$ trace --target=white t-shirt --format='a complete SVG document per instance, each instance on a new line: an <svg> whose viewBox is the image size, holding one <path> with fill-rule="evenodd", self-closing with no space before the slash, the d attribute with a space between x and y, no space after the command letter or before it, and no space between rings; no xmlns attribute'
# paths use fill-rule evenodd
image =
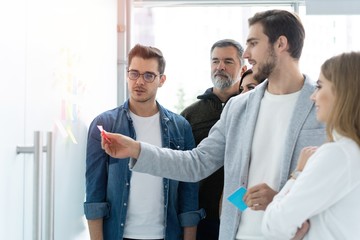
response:
<svg viewBox="0 0 360 240"><path fill-rule="evenodd" d="M249 171L248 188L252 187L261 183L265 183L270 187L275 190L279 188L280 180L280 164L283 156L286 136L288 128L300 91L291 94L281 95L275 95L266 91L262 99L253 140L251 154L251 161ZM263 239L261 231L261 224L264 211L255 211L247 208L242 214L240 223L236 237L236 239L246 240L255 239Z"/></svg>
<svg viewBox="0 0 360 240"><path fill-rule="evenodd" d="M128 203L128 208L124 233L124 238L145 239L160 239L164 238L164 201L163 178L133 171L132 174L130 184L130 191ZM130 113L134 126L137 140L149 143L161 147L160 115L158 113L150 117L142 117L138 116L133 113Z"/></svg>
<svg viewBox="0 0 360 240"><path fill-rule="evenodd" d="M360 147L352 140L348 138L342 137L335 142L323 144L309 159L303 171L296 180L289 180L284 187L275 197L272 202L267 208L263 218L262 230L269 239L291 239L304 221L310 219L310 228L308 233L304 239L349 240L356 240L360 238L360 155Z"/></svg>

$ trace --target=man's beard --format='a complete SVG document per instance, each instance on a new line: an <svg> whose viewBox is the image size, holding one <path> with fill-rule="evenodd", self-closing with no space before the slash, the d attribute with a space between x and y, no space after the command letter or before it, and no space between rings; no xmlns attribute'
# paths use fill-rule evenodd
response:
<svg viewBox="0 0 360 240"><path fill-rule="evenodd" d="M230 77L229 74L223 71L217 71L212 74L212 82L215 88L221 89L225 89L231 87L235 82L235 80Z"/></svg>
<svg viewBox="0 0 360 240"><path fill-rule="evenodd" d="M269 55L266 61L262 66L260 65L258 69L258 72L253 76L256 81L261 82L269 77L269 76L273 71L276 65L277 57L273 48L270 48L269 51Z"/></svg>

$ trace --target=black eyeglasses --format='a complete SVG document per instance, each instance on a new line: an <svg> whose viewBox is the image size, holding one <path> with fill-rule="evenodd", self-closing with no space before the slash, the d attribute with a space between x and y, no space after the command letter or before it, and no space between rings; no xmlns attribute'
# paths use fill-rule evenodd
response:
<svg viewBox="0 0 360 240"><path fill-rule="evenodd" d="M139 71L133 70L128 70L128 76L130 80L136 80L141 76L143 76L144 81L150 83L154 81L157 76L161 76L161 74L157 75L154 73L150 72L146 72L142 74L139 73Z"/></svg>

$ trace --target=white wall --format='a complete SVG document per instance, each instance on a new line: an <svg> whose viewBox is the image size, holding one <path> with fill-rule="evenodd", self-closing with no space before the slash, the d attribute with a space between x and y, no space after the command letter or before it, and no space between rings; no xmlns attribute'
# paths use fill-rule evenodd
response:
<svg viewBox="0 0 360 240"><path fill-rule="evenodd" d="M85 189L85 149L88 124L97 114L116 106L117 72L117 0L112 0L13 0L0 3L0 77L2 85L0 89L0 104L2 133L4 137L0 141L0 205L2 216L0 223L1 238L14 240L32 239L32 198L33 162L32 155L16 154L16 146L31 146L33 142L33 131L54 131L55 139L55 239L63 240L72 239L89 239L83 214L83 205Z"/></svg>

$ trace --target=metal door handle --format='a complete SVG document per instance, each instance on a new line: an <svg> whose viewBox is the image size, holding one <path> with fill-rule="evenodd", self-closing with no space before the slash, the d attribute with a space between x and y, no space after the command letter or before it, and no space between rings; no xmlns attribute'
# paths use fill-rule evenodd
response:
<svg viewBox="0 0 360 240"><path fill-rule="evenodd" d="M16 147L17 154L24 153L29 153L34 154L34 167L33 174L34 180L33 185L33 239L36 240L46 239L47 240L52 240L54 237L54 167L53 140L53 136L52 132L47 132L47 145L43 147L43 140L42 135L40 131L34 131L34 146ZM47 152L46 158L45 189L45 222L42 221L43 201L43 191L44 187L43 180L43 152ZM45 238L43 238L42 229L43 223L45 226Z"/></svg>
<svg viewBox="0 0 360 240"><path fill-rule="evenodd" d="M45 219L44 223L45 227L45 239L48 240L53 240L54 238L54 174L55 170L54 157L53 134L52 131L47 133L46 156L46 168L45 181L46 185L45 206Z"/></svg>

